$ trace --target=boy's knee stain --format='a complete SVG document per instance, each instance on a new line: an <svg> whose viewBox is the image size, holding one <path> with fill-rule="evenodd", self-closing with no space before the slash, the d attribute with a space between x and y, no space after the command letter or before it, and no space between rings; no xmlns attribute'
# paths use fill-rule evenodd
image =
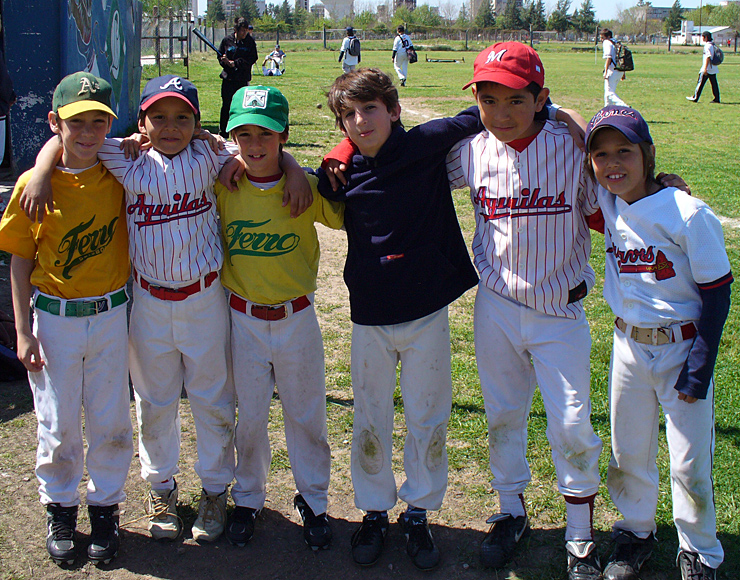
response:
<svg viewBox="0 0 740 580"><path fill-rule="evenodd" d="M382 447L379 438L373 433L367 430L363 430L359 438L360 451L359 456L359 461L362 468L365 472L371 475L375 475L381 471L384 460Z"/></svg>
<svg viewBox="0 0 740 580"><path fill-rule="evenodd" d="M442 424L435 429L432 435L426 454L426 464L428 469L434 471L440 468L444 462L446 439L446 425Z"/></svg>

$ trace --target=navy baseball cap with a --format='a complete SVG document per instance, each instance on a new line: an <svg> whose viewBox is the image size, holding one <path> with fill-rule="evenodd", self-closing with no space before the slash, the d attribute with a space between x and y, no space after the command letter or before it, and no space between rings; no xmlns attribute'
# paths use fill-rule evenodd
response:
<svg viewBox="0 0 740 580"><path fill-rule="evenodd" d="M165 75L149 80L145 86L142 92L140 103L140 110L145 111L154 103L159 100L166 97L176 97L188 103L196 115L200 115L199 106L199 102L197 89L193 83L176 75Z"/></svg>
<svg viewBox="0 0 740 580"><path fill-rule="evenodd" d="M602 128L608 127L616 130L623 134L631 143L636 144L642 142L653 143L647 124L639 112L629 107L623 106L610 105L600 110L588 123L585 136L586 151L589 152L591 142L595 133Z"/></svg>

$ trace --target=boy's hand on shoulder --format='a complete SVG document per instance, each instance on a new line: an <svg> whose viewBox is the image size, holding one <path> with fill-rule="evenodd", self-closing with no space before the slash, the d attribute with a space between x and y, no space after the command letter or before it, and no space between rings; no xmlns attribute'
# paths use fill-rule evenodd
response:
<svg viewBox="0 0 740 580"><path fill-rule="evenodd" d="M237 183L246 172L246 165L240 155L236 155L236 156L228 160L222 167L219 173L218 178L219 182L229 191L234 192L238 189Z"/></svg>
<svg viewBox="0 0 740 580"><path fill-rule="evenodd" d="M313 194L309 183L304 172L301 169L300 174L290 170L286 172L286 179L282 203L283 207L290 204L290 217L295 218L299 216L307 210L313 204Z"/></svg>
<svg viewBox="0 0 740 580"><path fill-rule="evenodd" d="M678 399L686 402L690 404L691 404L699 400L695 397L684 394L686 393L679 392L678 395Z"/></svg>
<svg viewBox="0 0 740 580"><path fill-rule="evenodd" d="M218 154L221 150L225 149L226 144L226 140L219 135L215 135L204 129L196 128L193 135L193 139L198 139L207 141L210 147L214 153Z"/></svg>
<svg viewBox="0 0 740 580"><path fill-rule="evenodd" d="M128 137L123 139L122 140L119 147L124 153L126 159L137 159L141 151L151 148L151 143L146 135L139 133L135 133Z"/></svg>
<svg viewBox="0 0 740 580"><path fill-rule="evenodd" d="M575 109L560 108L557 113L557 118L560 122L564 122L567 126L570 134L576 145L580 150L585 152L585 131L587 126L587 122Z"/></svg>
<svg viewBox="0 0 740 580"><path fill-rule="evenodd" d="M691 195L690 189L686 182L677 174L668 174L661 172L655 177L663 187L674 187L681 190L686 192L687 194Z"/></svg>
<svg viewBox="0 0 740 580"><path fill-rule="evenodd" d="M22 210L32 222L42 222L47 210L50 212L53 211L53 195L50 176L43 176L41 173L33 172L21 195L19 202Z"/></svg>
<svg viewBox="0 0 740 580"><path fill-rule="evenodd" d="M322 166L325 171L333 190L337 191L341 185L347 185L347 180L344 174L347 170L346 164L334 159L326 159Z"/></svg>
<svg viewBox="0 0 740 580"><path fill-rule="evenodd" d="M38 341L35 336L22 333L18 333L17 342L17 357L29 372L40 372L43 368L45 364L40 355L40 350Z"/></svg>

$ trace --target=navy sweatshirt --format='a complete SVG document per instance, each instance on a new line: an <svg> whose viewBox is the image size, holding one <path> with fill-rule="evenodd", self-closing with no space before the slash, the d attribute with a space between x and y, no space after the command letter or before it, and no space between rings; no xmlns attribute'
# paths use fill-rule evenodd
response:
<svg viewBox="0 0 740 580"><path fill-rule="evenodd" d="M346 202L345 223L348 236L348 252L343 275L349 292L352 321L357 324L374 326L397 324L419 319L445 307L477 283L478 277L470 258L457 219L446 172L445 159L451 147L460 140L484 130L476 106L450 118L431 121L406 131L401 127L395 128L376 156L371 158L356 153L346 174L348 184L334 193L323 169L318 171L320 193L329 199Z"/></svg>

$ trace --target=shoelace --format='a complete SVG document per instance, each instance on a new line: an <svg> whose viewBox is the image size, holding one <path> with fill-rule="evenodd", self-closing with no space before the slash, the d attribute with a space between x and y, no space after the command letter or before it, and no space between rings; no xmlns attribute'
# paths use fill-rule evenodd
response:
<svg viewBox="0 0 740 580"><path fill-rule="evenodd" d="M420 550L431 550L434 546L426 525L424 521L411 518L407 520L407 525L411 527L408 529L409 536L409 541L413 542L418 545Z"/></svg>
<svg viewBox="0 0 740 580"><path fill-rule="evenodd" d="M158 495L150 494L150 501L152 512L151 516L155 519L160 519L164 516L165 517L168 515L169 505L162 497Z"/></svg>
<svg viewBox="0 0 740 580"><path fill-rule="evenodd" d="M218 496L214 495L210 495L204 494L205 501L201 505L203 509L203 520L216 519L220 512L218 509Z"/></svg>
<svg viewBox="0 0 740 580"><path fill-rule="evenodd" d="M75 517L73 512L62 511L57 513L52 521L51 528L51 533L57 541L62 540L74 540Z"/></svg>

